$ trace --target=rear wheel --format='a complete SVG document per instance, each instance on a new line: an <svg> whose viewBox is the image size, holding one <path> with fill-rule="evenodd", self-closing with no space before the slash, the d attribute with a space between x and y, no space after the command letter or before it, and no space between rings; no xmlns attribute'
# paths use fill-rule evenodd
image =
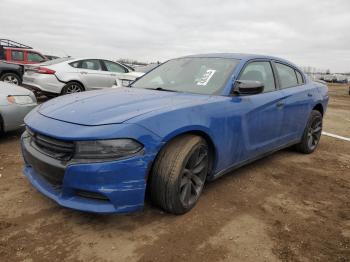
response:
<svg viewBox="0 0 350 262"><path fill-rule="evenodd" d="M297 150L303 153L308 154L314 152L318 145L321 137L322 131L323 118L321 113L317 110L313 110L310 115L308 122L304 131L302 139L300 143L296 145Z"/></svg>
<svg viewBox="0 0 350 262"><path fill-rule="evenodd" d="M69 82L71 83L67 83L63 88L61 94L68 94L82 92L84 91L84 88L80 83L76 82Z"/></svg>
<svg viewBox="0 0 350 262"><path fill-rule="evenodd" d="M182 214L188 212L197 202L202 192L208 171L209 161L208 146L204 139L198 136L192 135L187 135L178 138L172 141L161 151L156 160L154 165L150 183L150 190L152 202L168 212L176 214Z"/></svg>
<svg viewBox="0 0 350 262"><path fill-rule="evenodd" d="M21 81L19 76L17 74L13 73L6 73L1 76L0 81L1 81L17 85L20 85Z"/></svg>

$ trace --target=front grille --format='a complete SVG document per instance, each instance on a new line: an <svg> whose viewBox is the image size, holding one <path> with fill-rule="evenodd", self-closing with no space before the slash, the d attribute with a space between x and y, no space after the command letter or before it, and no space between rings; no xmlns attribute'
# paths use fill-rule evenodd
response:
<svg viewBox="0 0 350 262"><path fill-rule="evenodd" d="M31 138L32 145L36 147L39 151L53 158L60 160L66 161L70 160L73 156L75 147L74 142L70 141L66 141L60 140L34 132L31 130L27 128L27 131Z"/></svg>

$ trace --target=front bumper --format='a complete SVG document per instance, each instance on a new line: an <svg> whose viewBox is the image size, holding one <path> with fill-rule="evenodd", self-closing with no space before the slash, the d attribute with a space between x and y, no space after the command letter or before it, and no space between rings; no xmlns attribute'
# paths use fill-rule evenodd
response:
<svg viewBox="0 0 350 262"><path fill-rule="evenodd" d="M19 104L12 104L5 106L4 105L1 109L1 117L3 118L4 130L6 132L18 129L24 126L24 119L27 114L34 108L37 106L37 103L32 103L30 104L21 105Z"/></svg>
<svg viewBox="0 0 350 262"><path fill-rule="evenodd" d="M63 163L62 161L54 159L42 153L32 146L30 139L25 133L21 139L23 155L25 161L24 174L36 189L62 206L82 211L98 213L125 213L137 211L143 208L146 185L146 176L151 161L147 155L141 155L126 159L115 161L95 163ZM52 182L52 179L48 179L50 176L59 181L61 175L61 183Z"/></svg>

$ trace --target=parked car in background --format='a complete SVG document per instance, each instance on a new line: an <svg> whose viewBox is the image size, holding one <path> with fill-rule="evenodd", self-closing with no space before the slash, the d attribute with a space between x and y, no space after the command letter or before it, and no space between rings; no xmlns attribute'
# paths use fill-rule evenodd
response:
<svg viewBox="0 0 350 262"><path fill-rule="evenodd" d="M16 85L20 85L22 83L24 71L24 67L22 65L12 64L0 61L0 81L1 81L14 84Z"/></svg>
<svg viewBox="0 0 350 262"><path fill-rule="evenodd" d="M23 80L23 85L27 86L37 91L49 94L66 94L113 87L117 84L121 85L122 79L125 79L129 81L134 80L141 75L139 73L132 71L123 65L119 63L104 59L94 58L84 58L76 59L69 57L52 60L35 66L27 67Z"/></svg>
<svg viewBox="0 0 350 262"><path fill-rule="evenodd" d="M27 113L37 106L36 98L34 94L30 91L22 87L12 84L0 82L0 133L18 129L24 126L23 120Z"/></svg>
<svg viewBox="0 0 350 262"><path fill-rule="evenodd" d="M2 60L13 63L25 65L28 64L35 64L43 62L48 60L46 57L39 52L34 50L32 47L10 40L6 39L0 39L0 60Z"/></svg>
<svg viewBox="0 0 350 262"><path fill-rule="evenodd" d="M347 83L348 81L347 82L347 77L345 75L339 74L335 74L335 82L338 83Z"/></svg>
<svg viewBox="0 0 350 262"><path fill-rule="evenodd" d="M58 56L50 55L45 55L45 56L48 60L52 60L60 58Z"/></svg>
<svg viewBox="0 0 350 262"><path fill-rule="evenodd" d="M323 81L332 83L336 81L336 76L332 74L327 74L323 76Z"/></svg>
<svg viewBox="0 0 350 262"><path fill-rule="evenodd" d="M171 213L180 214L187 212L197 203L206 181L215 179L234 169L286 147L294 145L302 153L311 153L316 149L321 137L323 117L327 108L328 98L327 86L310 81L296 66L285 60L267 56L232 54L208 54L178 58L164 63L133 83L131 88L120 88L63 96L47 102L31 112L25 119L27 130L22 137L21 143L25 164L24 173L35 188L61 205L83 211L102 213L122 213L136 211L143 207L147 187L154 204Z"/></svg>
<svg viewBox="0 0 350 262"><path fill-rule="evenodd" d="M151 64L150 64L143 66L137 66L135 69L139 72L147 73L153 69L160 65L161 64L153 63Z"/></svg>

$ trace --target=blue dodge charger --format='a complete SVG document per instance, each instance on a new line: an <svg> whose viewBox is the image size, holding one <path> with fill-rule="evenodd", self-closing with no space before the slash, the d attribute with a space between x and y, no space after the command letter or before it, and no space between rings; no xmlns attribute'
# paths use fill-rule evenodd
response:
<svg viewBox="0 0 350 262"><path fill-rule="evenodd" d="M190 210L198 201L206 181L211 181L232 170L283 148L292 146L302 153L312 153L320 141L323 117L328 104L328 90L326 86L309 80L297 66L285 60L269 56L234 54L207 54L182 57L165 62L136 81L129 87L67 95L49 101L36 108L25 118L26 130L21 139L23 155L25 161L24 174L39 191L63 206L83 211L101 213L126 213L143 209L146 189L149 193L152 203L171 213L181 214Z"/></svg>

